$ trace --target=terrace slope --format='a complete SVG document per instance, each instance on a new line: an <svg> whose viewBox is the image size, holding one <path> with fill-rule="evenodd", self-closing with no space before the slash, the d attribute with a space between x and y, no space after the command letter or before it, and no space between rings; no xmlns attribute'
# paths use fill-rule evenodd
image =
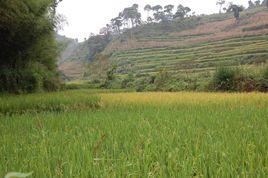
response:
<svg viewBox="0 0 268 178"><path fill-rule="evenodd" d="M218 66L237 66L241 65L252 66L257 66L266 62L268 58L268 13L267 9L261 8L254 8L256 9L247 10L242 13L240 21L235 21L231 14L217 14L191 17L184 20L165 23L143 25L127 31L109 43L105 50L102 53L109 56L108 62L117 66L116 72L119 77L123 77L131 73L138 77L143 76L154 75L164 70L176 75L194 76L204 80L209 77ZM105 74L108 68L101 66L103 62L99 62L95 60L89 64L95 67L87 68L87 78L91 79L100 78L100 73ZM84 72L78 64L79 69L75 69L75 65L72 65L77 72ZM62 71L68 72L70 68L66 68Z"/></svg>

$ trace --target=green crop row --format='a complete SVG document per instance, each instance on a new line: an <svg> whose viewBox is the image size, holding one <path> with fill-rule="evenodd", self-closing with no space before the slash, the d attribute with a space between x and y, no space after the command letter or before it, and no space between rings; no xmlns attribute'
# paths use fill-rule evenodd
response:
<svg viewBox="0 0 268 178"><path fill-rule="evenodd" d="M67 91L56 93L44 93L36 94L20 95L16 95L0 96L0 115L20 114L29 112L34 113L44 112L51 111L61 112L80 109L97 109L100 105L100 99L91 92L84 90L86 91Z"/></svg>

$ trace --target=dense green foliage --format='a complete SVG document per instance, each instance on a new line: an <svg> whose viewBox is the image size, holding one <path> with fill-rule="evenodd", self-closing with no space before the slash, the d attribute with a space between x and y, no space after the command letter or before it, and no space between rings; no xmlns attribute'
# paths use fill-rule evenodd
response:
<svg viewBox="0 0 268 178"><path fill-rule="evenodd" d="M80 111L62 112L26 113L22 115L0 116L0 175L2 176L11 171L26 172L34 172L33 177L116 177L258 177L265 177L268 173L267 163L268 159L267 155L268 145L267 135L268 131L267 119L268 113L268 94L243 94L169 93L143 93L109 94L101 94L102 106L99 110L91 109ZM79 99L84 103L83 94L86 99L90 93L80 91L67 94L74 99L79 93ZM13 105L17 99L13 97L4 99L9 101L9 107L16 109ZM24 97L27 102L32 100L28 97ZM47 94L41 100L46 101Z"/></svg>
<svg viewBox="0 0 268 178"><path fill-rule="evenodd" d="M254 70L248 70L236 68L219 68L215 73L210 87L211 90L222 91L230 91L243 92L247 92L258 91L267 92L268 90L267 84L268 84L267 78L268 68L265 69L257 74L255 73L254 75Z"/></svg>
<svg viewBox="0 0 268 178"><path fill-rule="evenodd" d="M91 61L100 53L104 50L111 40L112 36L108 33L104 35L99 35L90 37L85 43L86 46L88 51L87 60Z"/></svg>
<svg viewBox="0 0 268 178"><path fill-rule="evenodd" d="M49 0L0 0L0 34L1 38L0 43L0 92L12 92L16 93L27 92L33 92L43 90L54 90L59 88L59 81L56 69L56 59L58 55L58 50L54 35L54 30L58 21L54 13L57 1Z"/></svg>

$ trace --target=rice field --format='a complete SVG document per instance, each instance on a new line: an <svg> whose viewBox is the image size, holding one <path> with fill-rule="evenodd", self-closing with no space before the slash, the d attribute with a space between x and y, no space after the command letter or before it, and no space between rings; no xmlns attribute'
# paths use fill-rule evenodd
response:
<svg viewBox="0 0 268 178"><path fill-rule="evenodd" d="M33 172L32 177L116 177L249 177L257 177L264 178L268 176L268 95L259 93L239 94L217 93L130 93L104 92L85 90L78 90L58 93L25 95L17 97L13 96L0 96L0 178L9 172ZM42 106L42 110L38 110L38 102L48 106L55 96L55 102L64 105L70 106L63 110L53 109ZM78 107L72 107L72 100L75 106L80 100L82 104ZM94 103L94 108L87 105L86 99L90 104ZM14 112L5 112L9 106Z"/></svg>

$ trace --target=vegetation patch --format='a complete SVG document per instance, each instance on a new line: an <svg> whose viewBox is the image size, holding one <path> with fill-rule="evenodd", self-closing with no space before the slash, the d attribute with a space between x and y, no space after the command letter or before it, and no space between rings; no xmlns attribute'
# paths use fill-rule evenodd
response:
<svg viewBox="0 0 268 178"><path fill-rule="evenodd" d="M72 110L96 109L101 106L100 102L100 98L95 94L88 91L63 91L65 92L51 93L45 93L35 94L21 95L17 96L17 95L0 96L0 115L8 115L28 113L52 112L68 112Z"/></svg>
<svg viewBox="0 0 268 178"><path fill-rule="evenodd" d="M102 106L99 110L72 111L59 113L51 112L32 114L26 113L22 115L0 116L0 173L4 175L12 170L17 170L21 172L33 172L33 177L132 177L191 177L195 176L200 177L265 177L267 173L267 137L268 95L259 93L243 94L211 93L100 93ZM83 97L87 98L89 93L82 90ZM84 99L79 96L79 100L83 103ZM6 101L15 99L7 97ZM71 96L70 92L65 95Z"/></svg>

